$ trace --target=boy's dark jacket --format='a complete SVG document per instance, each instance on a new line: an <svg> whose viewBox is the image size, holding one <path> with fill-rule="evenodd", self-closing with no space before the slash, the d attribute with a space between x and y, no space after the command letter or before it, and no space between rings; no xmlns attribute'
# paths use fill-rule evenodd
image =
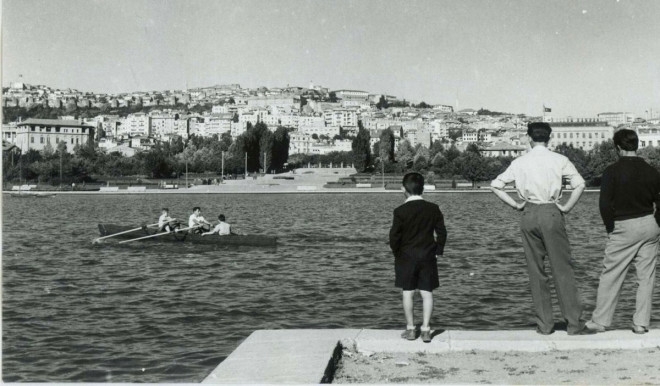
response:
<svg viewBox="0 0 660 386"><path fill-rule="evenodd" d="M394 211L393 223L389 234L390 246L396 258L413 259L433 259L437 255L443 255L447 234L443 215L437 205L423 200L411 200L398 207ZM437 242L434 238L434 230L437 234Z"/></svg>

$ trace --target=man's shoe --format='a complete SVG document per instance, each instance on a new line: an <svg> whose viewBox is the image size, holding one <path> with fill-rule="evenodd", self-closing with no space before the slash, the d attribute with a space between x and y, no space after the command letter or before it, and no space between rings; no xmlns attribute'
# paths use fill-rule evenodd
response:
<svg viewBox="0 0 660 386"><path fill-rule="evenodd" d="M644 334L649 332L647 331L649 331L647 327L633 324L632 327L632 329L633 333L638 334Z"/></svg>
<svg viewBox="0 0 660 386"><path fill-rule="evenodd" d="M421 338L424 343L430 343L432 339L430 330L425 330L427 331L422 330L421 333Z"/></svg>
<svg viewBox="0 0 660 386"><path fill-rule="evenodd" d="M606 331L606 327L597 323L592 320L586 322L585 326L590 329L596 331L597 333L601 333Z"/></svg>
<svg viewBox="0 0 660 386"><path fill-rule="evenodd" d="M592 335L597 333L600 331L595 330L590 328L585 325L582 329L576 332L568 332L568 335Z"/></svg>
<svg viewBox="0 0 660 386"><path fill-rule="evenodd" d="M550 335L554 333L554 329L548 332L542 331L537 325L536 331L538 334L545 335Z"/></svg>
<svg viewBox="0 0 660 386"><path fill-rule="evenodd" d="M406 329L401 335L402 338L404 339L411 340L415 340L417 336L416 337L416 333L415 329Z"/></svg>

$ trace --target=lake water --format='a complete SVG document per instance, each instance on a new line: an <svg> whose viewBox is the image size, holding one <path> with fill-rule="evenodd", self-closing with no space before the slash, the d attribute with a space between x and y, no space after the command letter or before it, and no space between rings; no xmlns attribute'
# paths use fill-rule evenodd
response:
<svg viewBox="0 0 660 386"><path fill-rule="evenodd" d="M404 201L401 194L176 195L92 196L58 196L50 198L19 198L3 195L2 267L3 271L3 381L58 382L199 382L255 329L320 328L362 328L401 329L404 323L399 290L393 287L393 259L387 242L392 210ZM426 199L439 204L446 217L449 236L444 258L439 262L441 287L435 292L436 306L431 326L449 329L511 329L534 328L528 282L518 228L519 213L503 205L493 194L428 194ZM198 247L156 243L93 245L98 221L130 225L155 222L162 206L169 206L171 215L186 219L192 207L199 205L208 220L223 212L237 231L278 236L277 249ZM586 309L585 317L593 310L606 236L597 209L597 194L587 192L566 220L575 258L577 278ZM613 326L627 329L633 312L635 284L630 271ZM660 320L660 306L657 295L652 319ZM416 319L421 317L420 301L416 300Z"/></svg>

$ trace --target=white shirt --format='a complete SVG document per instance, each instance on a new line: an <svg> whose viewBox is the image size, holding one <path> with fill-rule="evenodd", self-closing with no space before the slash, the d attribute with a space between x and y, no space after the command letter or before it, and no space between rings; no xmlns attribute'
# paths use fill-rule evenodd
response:
<svg viewBox="0 0 660 386"><path fill-rule="evenodd" d="M193 227L198 225L204 222L205 220L200 214L199 216L194 213L189 217L189 227Z"/></svg>
<svg viewBox="0 0 660 386"><path fill-rule="evenodd" d="M159 228L161 228L168 223L171 219L167 214L162 214L159 218L158 224Z"/></svg>
<svg viewBox="0 0 660 386"><path fill-rule="evenodd" d="M507 183L514 182L520 198L534 204L556 203L561 197L562 191L562 178L566 177L570 182L571 187L575 189L585 183L584 179L580 176L575 167L567 157L549 150L543 146L535 146L526 154L515 159L505 171L492 181L491 186L502 190Z"/></svg>
<svg viewBox="0 0 660 386"><path fill-rule="evenodd" d="M210 233L217 233L220 235L227 235L231 234L231 229L230 224L229 224L225 222L220 222L220 223L216 225Z"/></svg>
<svg viewBox="0 0 660 386"><path fill-rule="evenodd" d="M405 203L412 201L421 200L423 200L422 196L416 195L410 195L405 201Z"/></svg>

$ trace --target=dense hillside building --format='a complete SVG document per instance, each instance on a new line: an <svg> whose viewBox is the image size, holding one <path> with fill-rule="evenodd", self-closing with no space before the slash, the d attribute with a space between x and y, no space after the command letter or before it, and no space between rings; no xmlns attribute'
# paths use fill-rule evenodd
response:
<svg viewBox="0 0 660 386"><path fill-rule="evenodd" d="M66 144L66 148L68 152L73 152L74 147L77 145L83 146L94 141L94 126L74 120L32 119L27 119L26 121L20 122L15 126L9 126L3 129L3 138L17 146L23 154L30 150L42 151L48 144L55 151L58 145L62 142Z"/></svg>

